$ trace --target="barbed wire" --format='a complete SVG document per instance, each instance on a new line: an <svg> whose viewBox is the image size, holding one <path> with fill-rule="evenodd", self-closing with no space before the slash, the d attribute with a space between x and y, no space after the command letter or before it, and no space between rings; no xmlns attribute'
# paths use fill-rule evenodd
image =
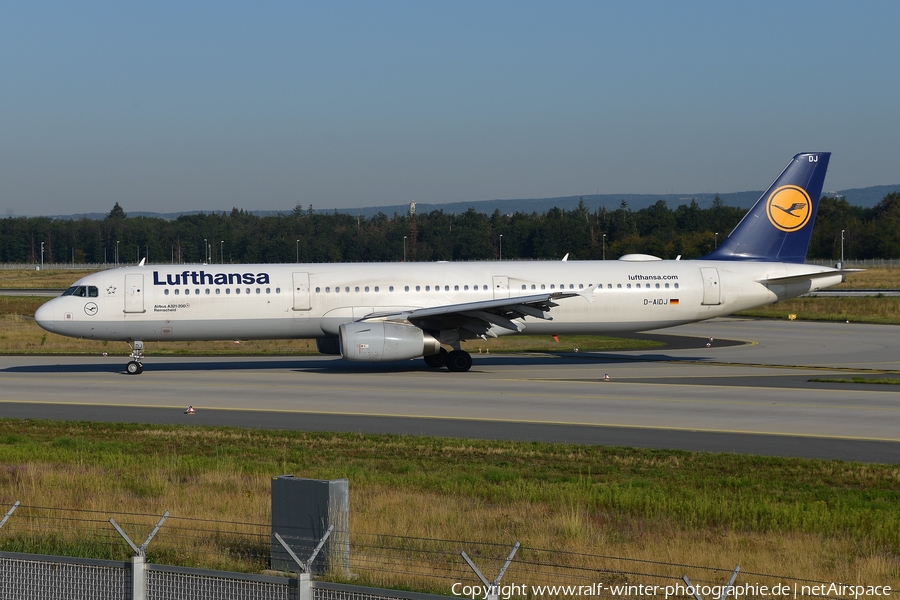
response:
<svg viewBox="0 0 900 600"><path fill-rule="evenodd" d="M355 572L380 581L400 582L404 579L426 579L432 581L464 581L477 577L459 555L463 550L485 570L504 563L512 545L496 542L433 538L335 529L332 533L334 544L326 544L319 560L346 565ZM19 505L0 530L0 549L68 551L107 556L129 556L131 549L109 522L110 517L127 532L141 532L135 543L140 543L160 521L161 515L28 505ZM222 521L213 519L168 516L147 550L149 556L191 562L188 566L248 563L245 567L259 569L270 563L277 548L270 524ZM683 563L521 546L507 573L519 583L563 581L596 583L599 576L629 581L633 578L649 578L665 581L681 581L676 569L693 573L730 574L734 569ZM282 531L281 536L293 549L312 548L321 540L307 528ZM827 583L811 579L742 570L741 575L794 583L815 584ZM719 581L703 577L692 580L697 584L722 585Z"/></svg>

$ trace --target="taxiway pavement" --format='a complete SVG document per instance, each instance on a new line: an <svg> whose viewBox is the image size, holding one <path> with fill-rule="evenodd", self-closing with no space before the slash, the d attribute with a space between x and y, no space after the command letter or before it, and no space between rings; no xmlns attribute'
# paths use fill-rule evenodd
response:
<svg viewBox="0 0 900 600"><path fill-rule="evenodd" d="M142 376L125 375L123 357L0 357L0 417L229 425L275 428L440 435L480 438L517 439L716 451L900 463L900 386L810 382L814 379L900 377L900 327L873 325L720 319L666 330L675 342L660 350L606 353L574 353L562 337L559 355L475 355L472 370L464 374L429 370L420 360L383 364L357 364L330 357L267 358L251 357L153 357L151 345ZM198 410L192 417L182 413L189 404ZM739 340L748 343L728 345L721 340Z"/></svg>

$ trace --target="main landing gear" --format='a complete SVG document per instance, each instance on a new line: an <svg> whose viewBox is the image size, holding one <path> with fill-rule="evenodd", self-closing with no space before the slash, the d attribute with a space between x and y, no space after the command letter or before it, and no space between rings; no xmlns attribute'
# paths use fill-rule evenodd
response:
<svg viewBox="0 0 900 600"><path fill-rule="evenodd" d="M144 369L142 362L143 356L143 342L136 340L128 345L133 349L129 357L133 359L126 364L126 372L131 375L141 374Z"/></svg>
<svg viewBox="0 0 900 600"><path fill-rule="evenodd" d="M442 347L438 354L423 357L427 366L437 369L446 366L450 372L466 372L472 367L472 359L470 353L460 350L453 350L449 352Z"/></svg>

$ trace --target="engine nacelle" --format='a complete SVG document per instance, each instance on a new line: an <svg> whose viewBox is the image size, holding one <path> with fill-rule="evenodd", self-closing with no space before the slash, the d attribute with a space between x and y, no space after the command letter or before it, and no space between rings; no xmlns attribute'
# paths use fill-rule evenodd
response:
<svg viewBox="0 0 900 600"><path fill-rule="evenodd" d="M378 322L352 322L342 324L339 329L340 349L342 357L350 361L377 362L409 359L440 353L440 343L434 337L415 326L380 321Z"/></svg>

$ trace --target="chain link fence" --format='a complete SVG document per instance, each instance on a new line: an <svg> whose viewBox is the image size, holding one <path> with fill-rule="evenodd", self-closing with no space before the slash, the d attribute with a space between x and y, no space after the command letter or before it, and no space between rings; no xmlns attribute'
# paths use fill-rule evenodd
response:
<svg viewBox="0 0 900 600"><path fill-rule="evenodd" d="M686 575L698 589L722 591L734 573L734 566L705 566L537 548L521 545L438 539L378 533L351 532L350 553L334 563L350 565L349 573L341 569L319 575L314 582L299 563L295 574L271 571L272 525L129 513L114 514L83 510L16 505L0 525L0 598L144 598L186 600L197 598L283 599L304 597L310 600L329 600L391 598L484 597L492 584L499 597L566 597L579 596L629 598L660 596L695 598L686 587ZM735 585L754 586L787 586L793 591L826 583L788 576L742 571ZM284 542L295 549L312 540L284 535ZM807 591L805 597L841 597ZM147 539L141 547L130 541ZM112 520L124 531L122 536L112 524ZM399 592L394 589L415 590L419 592ZM331 551L326 543L321 552ZM144 595L135 595L138 587Z"/></svg>

